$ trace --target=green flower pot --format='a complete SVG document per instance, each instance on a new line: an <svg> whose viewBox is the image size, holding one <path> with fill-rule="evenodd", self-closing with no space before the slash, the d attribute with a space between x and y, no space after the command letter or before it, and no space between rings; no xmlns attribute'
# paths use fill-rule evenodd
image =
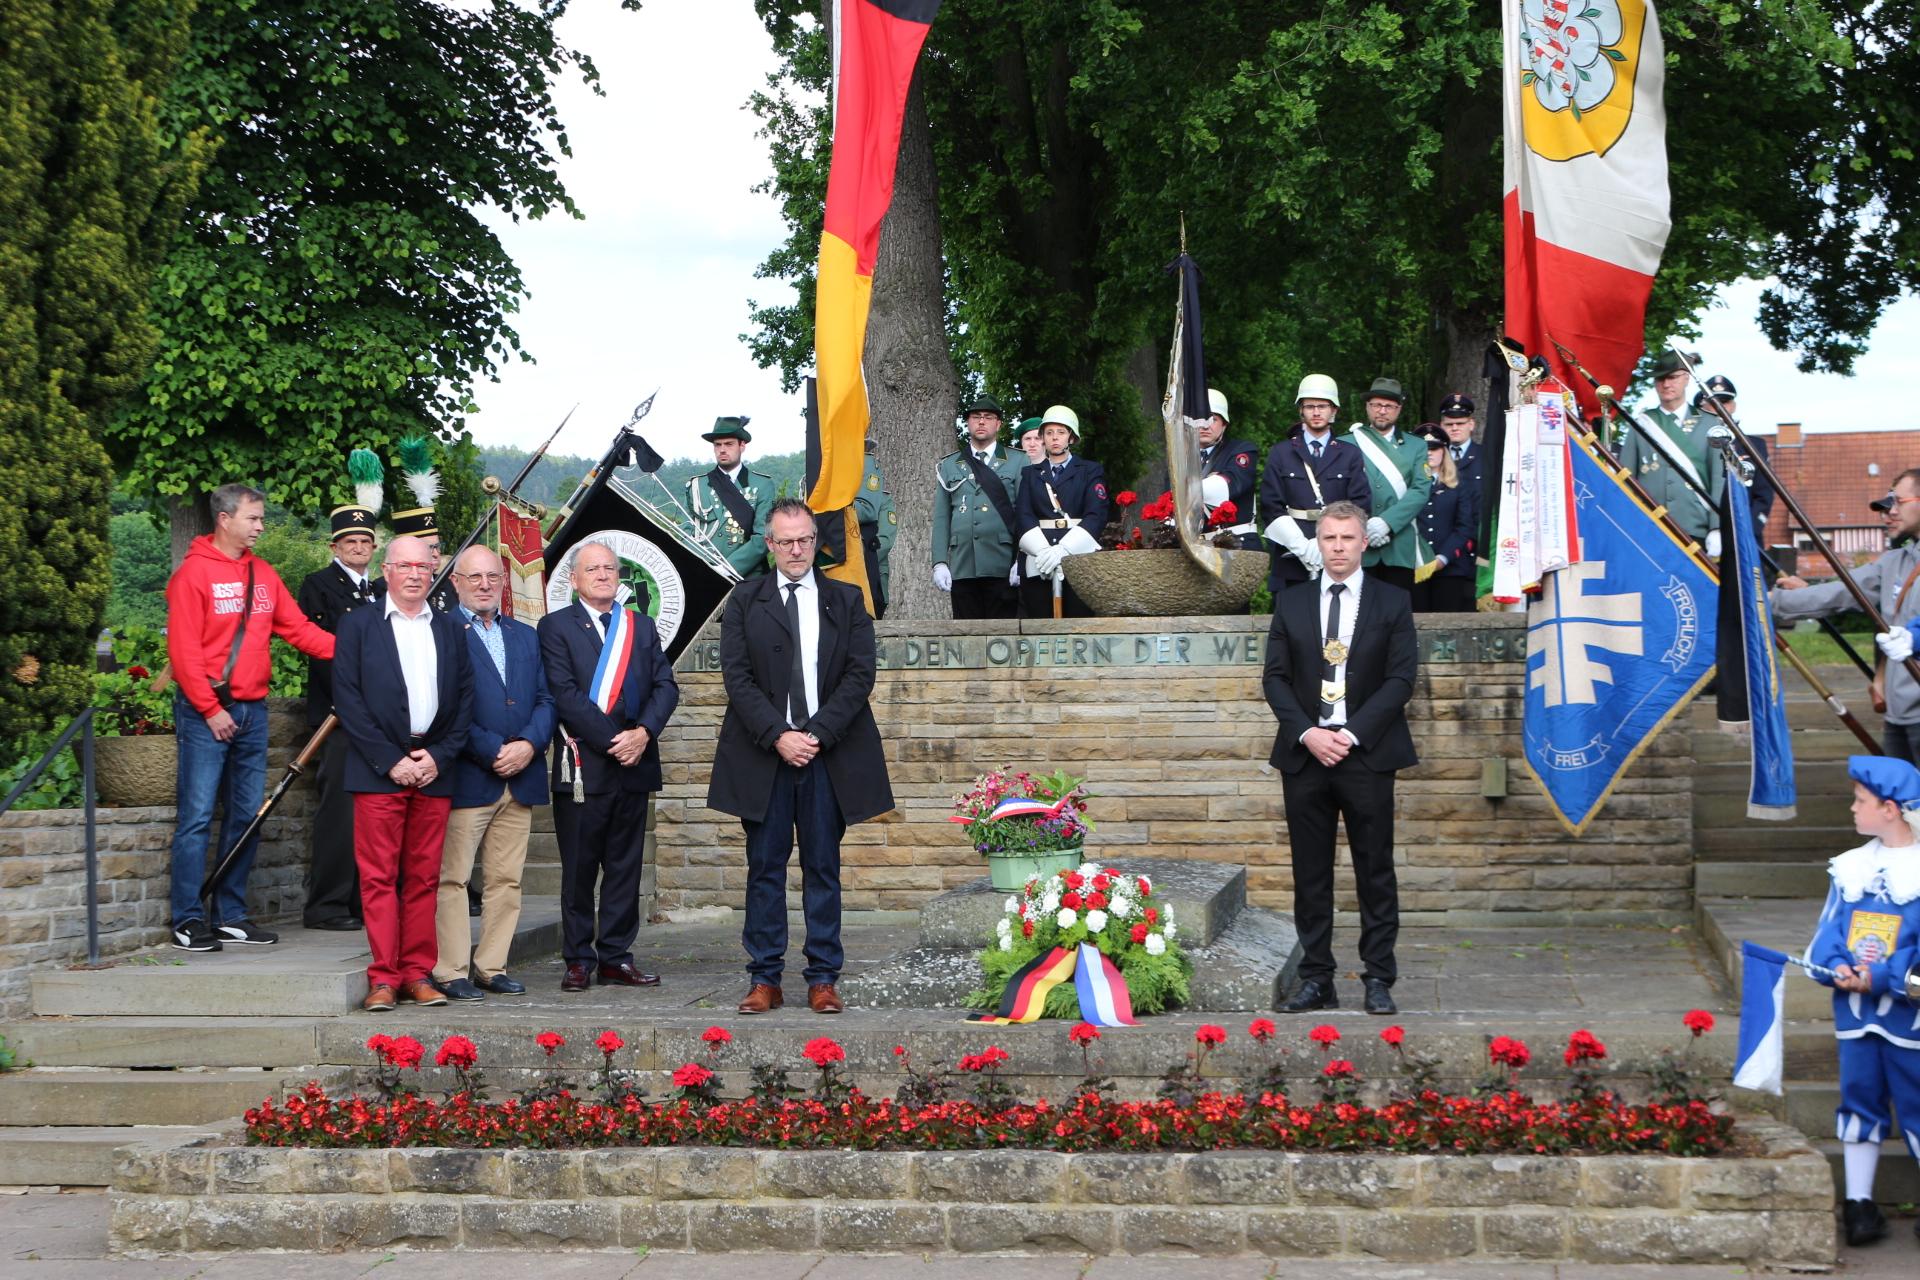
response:
<svg viewBox="0 0 1920 1280"><path fill-rule="evenodd" d="M1084 850L1079 847L1055 852L1031 854L990 853L986 855L991 884L994 889L1015 892L1022 891L1028 881L1036 877L1043 878L1077 868L1084 860Z"/></svg>

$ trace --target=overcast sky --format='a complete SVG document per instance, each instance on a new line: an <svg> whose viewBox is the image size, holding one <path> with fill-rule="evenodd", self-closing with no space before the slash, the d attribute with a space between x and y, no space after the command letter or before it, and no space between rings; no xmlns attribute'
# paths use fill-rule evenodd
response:
<svg viewBox="0 0 1920 1280"><path fill-rule="evenodd" d="M563 40L593 57L602 72L604 99L571 83L561 88L557 103L575 152L559 171L586 218L494 223L523 271L532 295L513 323L539 363L509 365L499 383L480 386L470 426L480 443L533 448L577 401L580 409L554 446L555 453L600 454L636 403L661 388L644 434L667 457L705 456L700 436L720 414L750 415L754 454L789 453L803 442L799 397L781 392L775 372L759 370L738 336L749 328L747 301L788 302L791 289L752 277L754 268L785 234L772 196L750 191L768 175L767 151L745 104L775 67L766 36L744 0L661 0L634 15L606 2L572 5L560 27ZM1710 371L1728 374L1739 388L1742 421L1763 429L1778 421L1800 421L1810 429L1894 428L1886 406L1905 402L1907 361L1920 346L1920 302L1906 298L1886 315L1854 378L1800 375L1790 354L1773 352L1753 322L1761 285L1749 281L1726 290L1697 344Z"/></svg>

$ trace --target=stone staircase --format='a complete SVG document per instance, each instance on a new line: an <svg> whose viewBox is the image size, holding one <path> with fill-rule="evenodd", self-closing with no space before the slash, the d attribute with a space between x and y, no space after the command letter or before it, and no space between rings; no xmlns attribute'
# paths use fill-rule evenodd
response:
<svg viewBox="0 0 1920 1280"><path fill-rule="evenodd" d="M1796 819L1783 824L1746 818L1749 755L1746 741L1717 731L1712 699L1698 699L1693 709L1695 774L1696 908L1700 931L1739 994L1742 982L1738 947L1743 939L1797 954L1807 942L1827 891L1826 860L1860 842L1850 819L1851 788L1845 759L1866 750L1798 676L1788 672L1787 715L1793 735L1798 796ZM1785 1094L1780 1099L1741 1091L1740 1105L1778 1115L1806 1134L1829 1156L1838 1186L1842 1175L1833 1117L1839 1094L1828 990L1791 971L1785 988L1786 1048ZM1876 1196L1889 1205L1920 1203L1920 1169L1898 1139L1886 1143L1876 1185ZM1817 673L1876 737L1882 722L1867 704L1863 679L1853 667L1822 667Z"/></svg>

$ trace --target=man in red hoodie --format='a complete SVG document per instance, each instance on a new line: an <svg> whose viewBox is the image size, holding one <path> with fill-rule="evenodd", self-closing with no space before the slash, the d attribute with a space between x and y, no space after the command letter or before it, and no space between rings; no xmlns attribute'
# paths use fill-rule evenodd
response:
<svg viewBox="0 0 1920 1280"><path fill-rule="evenodd" d="M335 638L308 620L273 568L250 550L264 530L264 494L248 486L228 483L211 494L215 532L197 538L167 584L169 656L176 685L175 706L178 759L177 825L171 851L171 922L174 947L190 951L219 951L224 943L272 944L279 936L247 921L246 884L258 841L249 841L215 894L212 921L207 920L198 894L208 866L212 815L218 798L226 813L215 857L259 809L264 797L268 737L265 704L271 668L270 639L275 633L312 658L332 659Z"/></svg>

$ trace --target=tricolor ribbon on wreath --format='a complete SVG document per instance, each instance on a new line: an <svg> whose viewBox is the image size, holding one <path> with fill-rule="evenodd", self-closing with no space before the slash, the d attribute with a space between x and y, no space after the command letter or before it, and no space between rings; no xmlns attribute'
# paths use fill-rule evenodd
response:
<svg viewBox="0 0 1920 1280"><path fill-rule="evenodd" d="M1042 1017L1047 997L1054 988L1071 978L1074 983L1083 1020L1098 1026L1137 1026L1126 981L1113 961L1092 944L1083 942L1075 949L1055 947L1026 964L1009 978L995 1013L969 1015L968 1022L1001 1025L1033 1023Z"/></svg>

